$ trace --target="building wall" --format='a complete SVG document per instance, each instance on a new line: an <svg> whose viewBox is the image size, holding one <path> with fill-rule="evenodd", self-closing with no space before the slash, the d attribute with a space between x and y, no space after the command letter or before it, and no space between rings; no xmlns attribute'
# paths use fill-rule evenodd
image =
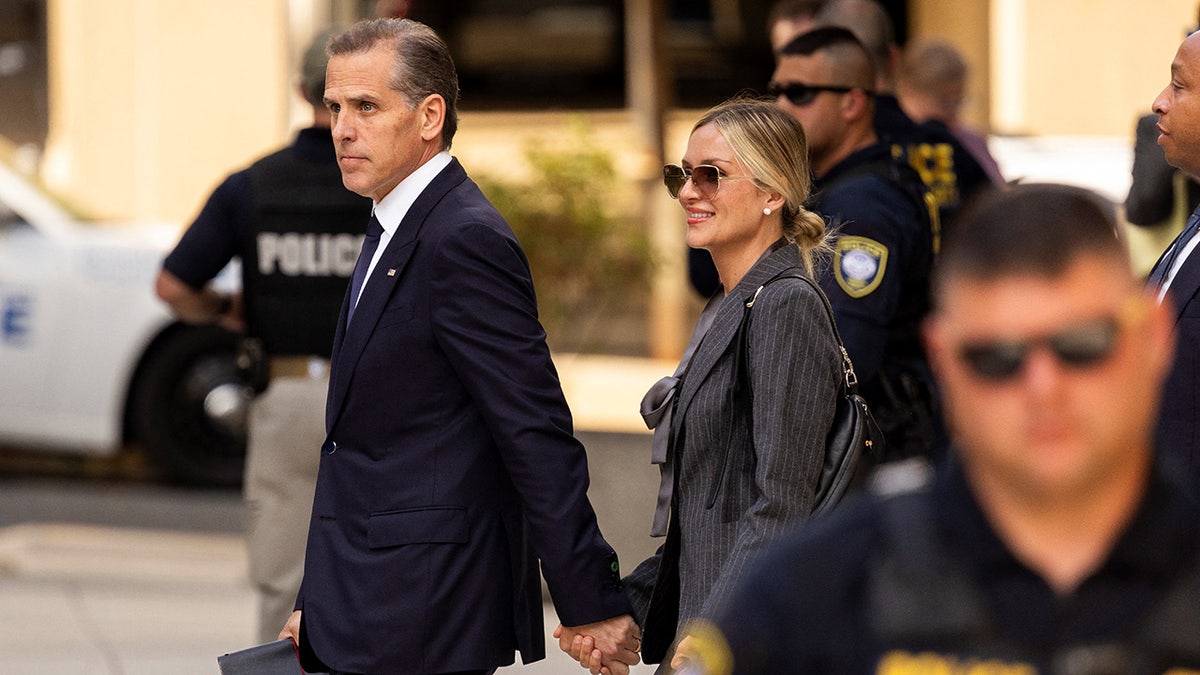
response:
<svg viewBox="0 0 1200 675"><path fill-rule="evenodd" d="M967 98L963 110L963 116L968 123L986 129L990 123L990 93L988 88L990 67L988 0L911 0L909 8L909 32L912 37L938 37L951 43L961 52L969 65Z"/></svg>
<svg viewBox="0 0 1200 675"><path fill-rule="evenodd" d="M289 131L289 96L295 80L287 75L289 55L287 8L284 0L48 0L49 129L42 170L44 182L88 212L102 218L184 221L198 211L206 195L228 172L287 139Z"/></svg>
<svg viewBox="0 0 1200 675"><path fill-rule="evenodd" d="M998 133L1040 135L1131 135L1135 117L1150 110L1152 99L1169 82L1169 66L1179 42L1197 22L1197 0L1158 0L1132 3L1127 0L910 0L910 35L939 35L958 45L969 59L974 79L969 119Z"/></svg>
<svg viewBox="0 0 1200 675"><path fill-rule="evenodd" d="M209 191L228 173L287 140L295 128L307 123L307 114L294 91L296 58L311 34L336 16L343 21L355 4L343 0L47 0L50 125L41 173L48 186L88 212L105 218L155 219L185 222L197 212ZM1168 81L1170 61L1186 30L1196 23L1196 0L1156 0L1146 3L1123 0L909 0L909 36L939 35L960 46L974 69L967 118L999 134L1131 136L1134 120ZM520 138L523 115L477 116L466 114L457 151L467 154L474 118L485 124L512 124L501 137ZM519 150L494 153L510 160Z"/></svg>

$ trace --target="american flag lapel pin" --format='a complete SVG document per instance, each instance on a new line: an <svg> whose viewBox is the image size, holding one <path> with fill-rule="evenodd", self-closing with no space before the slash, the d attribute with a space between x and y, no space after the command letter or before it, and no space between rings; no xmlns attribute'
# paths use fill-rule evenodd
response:
<svg viewBox="0 0 1200 675"><path fill-rule="evenodd" d="M396 275L397 270L394 268L389 268L388 273L387 271L387 276L392 277Z"/></svg>

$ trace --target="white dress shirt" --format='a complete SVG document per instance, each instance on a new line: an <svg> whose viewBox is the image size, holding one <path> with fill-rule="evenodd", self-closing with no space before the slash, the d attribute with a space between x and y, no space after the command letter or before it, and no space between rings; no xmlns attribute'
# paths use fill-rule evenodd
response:
<svg viewBox="0 0 1200 675"><path fill-rule="evenodd" d="M373 213L383 229L380 241L368 268L366 277L355 301L355 307L369 280L376 265L404 217L416 200L442 170L451 163L452 157L448 151L441 151L403 180L379 202L373 204Z"/></svg>
<svg viewBox="0 0 1200 675"><path fill-rule="evenodd" d="M1182 246L1180 252L1176 254L1166 275L1163 280L1158 293L1158 300L1161 302L1165 296L1170 285L1178 272L1200 242L1200 230L1196 230L1187 241L1180 241L1175 244ZM1189 219L1189 225L1191 225L1191 220Z"/></svg>

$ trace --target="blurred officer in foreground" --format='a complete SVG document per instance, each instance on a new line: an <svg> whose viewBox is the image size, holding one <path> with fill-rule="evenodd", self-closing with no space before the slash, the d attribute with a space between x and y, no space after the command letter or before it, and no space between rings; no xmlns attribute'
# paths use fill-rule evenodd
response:
<svg viewBox="0 0 1200 675"><path fill-rule="evenodd" d="M794 533L763 559L694 650L706 673L1072 673L1162 673L1200 665L1200 507L1154 465L1152 439L1158 394L1173 352L1171 318L1134 277L1110 207L1091 192L1067 186L1029 185L989 196L964 216L961 229L947 241L935 282L935 307L924 332L940 382L955 443L955 459L919 487L884 486L904 465L877 479L874 489L829 518Z"/></svg>
<svg viewBox="0 0 1200 675"><path fill-rule="evenodd" d="M889 146L880 142L872 126L874 71L868 52L848 29L824 26L797 37L781 50L769 90L776 96L777 104L800 122L806 134L815 181L810 209L825 217L836 232L833 261L818 277L833 307L838 327L862 385L861 389L887 439L889 459L926 454L943 437L932 378L920 341L919 326L928 309L929 276L938 242L937 207L917 172L892 154Z"/></svg>
<svg viewBox="0 0 1200 675"><path fill-rule="evenodd" d="M244 494L251 511L248 544L250 575L260 599L258 634L262 643L275 639L280 625L290 617L303 572L304 547L320 454L311 451L324 440L324 409L330 356L338 312L362 242L361 225L370 215L371 201L344 188L330 132L330 116L323 103L326 63L324 34L307 50L302 61L300 92L313 109L313 126L301 130L292 144L229 176L216 190L163 265L155 286L158 294L182 320L195 323L217 322L246 334L238 361L255 389L263 392L251 402ZM243 292L240 298L219 295L207 284L234 256L242 260Z"/></svg>

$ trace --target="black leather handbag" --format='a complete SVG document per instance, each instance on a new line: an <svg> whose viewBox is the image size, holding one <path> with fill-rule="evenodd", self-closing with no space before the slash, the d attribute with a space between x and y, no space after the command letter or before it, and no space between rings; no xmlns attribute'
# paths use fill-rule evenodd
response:
<svg viewBox="0 0 1200 675"><path fill-rule="evenodd" d="M735 382L733 396L738 408L751 415L753 394L747 370L749 343L748 336L752 320L752 309L759 295L766 286L781 279L792 278L802 280L816 290L825 306L842 358L844 375L831 428L826 437L824 460L812 516L816 517L832 510L851 487L857 487L863 483L873 467L877 465L885 455L885 439L866 402L858 393L857 381L852 362L843 345L828 299L814 280L801 274L787 274L787 269L763 283L749 298L744 300L744 311L737 339L735 358Z"/></svg>

